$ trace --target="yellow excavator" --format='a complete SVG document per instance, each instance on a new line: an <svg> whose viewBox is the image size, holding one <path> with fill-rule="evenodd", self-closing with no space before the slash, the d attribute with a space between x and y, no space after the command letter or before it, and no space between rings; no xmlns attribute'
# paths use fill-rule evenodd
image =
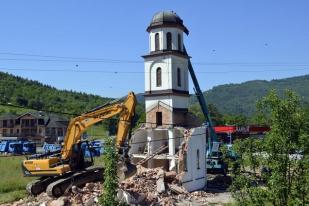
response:
<svg viewBox="0 0 309 206"><path fill-rule="evenodd" d="M81 146L83 142L81 136L86 129L95 124L119 115L118 129L115 141L117 149L122 155L121 161L118 166L124 175L133 171L134 171L134 166L130 164L126 157L126 152L123 152L127 146L126 141L131 125L132 120L135 112L136 98L133 92L130 92L124 102L112 102L96 108L70 120L62 148L60 152L34 155L22 162L22 169L25 176L36 176L41 178L29 183L26 188L29 193L36 196L45 190L50 197L59 197L70 188L74 185L79 186L89 182L103 180L103 167L93 166L93 159L91 156L90 161L85 159ZM91 151L91 148L86 141L87 146Z"/></svg>

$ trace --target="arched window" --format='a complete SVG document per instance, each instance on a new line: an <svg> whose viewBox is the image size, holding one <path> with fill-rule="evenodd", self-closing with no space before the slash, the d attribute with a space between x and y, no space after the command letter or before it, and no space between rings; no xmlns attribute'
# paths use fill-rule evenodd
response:
<svg viewBox="0 0 309 206"><path fill-rule="evenodd" d="M169 31L166 35L167 50L172 50L172 35Z"/></svg>
<svg viewBox="0 0 309 206"><path fill-rule="evenodd" d="M158 67L156 71L156 86L159 87L162 85L162 75L161 74L162 72L160 67Z"/></svg>
<svg viewBox="0 0 309 206"><path fill-rule="evenodd" d="M159 33L156 33L155 36L155 51L156 51L160 50L159 37Z"/></svg>
<svg viewBox="0 0 309 206"><path fill-rule="evenodd" d="M178 34L178 50L181 51L182 50L181 41L181 36L182 35Z"/></svg>
<svg viewBox="0 0 309 206"><path fill-rule="evenodd" d="M180 68L177 68L177 86L181 87L181 72Z"/></svg>

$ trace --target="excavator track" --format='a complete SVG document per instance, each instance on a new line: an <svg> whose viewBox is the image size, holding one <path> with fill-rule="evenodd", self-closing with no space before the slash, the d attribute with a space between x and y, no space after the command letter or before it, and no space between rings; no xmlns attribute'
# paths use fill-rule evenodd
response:
<svg viewBox="0 0 309 206"><path fill-rule="evenodd" d="M75 186L80 186L85 184L89 182L99 181L103 180L103 168L101 167L89 167L84 170L76 172L71 175L64 178L56 179L58 180L54 181L47 186L46 191L48 195L48 196L52 197L56 197L56 198L61 196L74 185Z"/></svg>
<svg viewBox="0 0 309 206"><path fill-rule="evenodd" d="M27 184L26 189L29 194L33 195L37 195L45 191L48 185L55 181L56 181L61 178L64 178L60 176L58 177L43 177L39 179L33 181Z"/></svg>

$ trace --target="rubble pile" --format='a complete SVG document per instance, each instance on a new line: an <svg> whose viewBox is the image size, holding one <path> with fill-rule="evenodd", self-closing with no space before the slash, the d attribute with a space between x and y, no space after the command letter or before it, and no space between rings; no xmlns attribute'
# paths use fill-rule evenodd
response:
<svg viewBox="0 0 309 206"><path fill-rule="evenodd" d="M179 174L173 171L167 172L160 168L149 169L139 166L135 175L119 183L119 189L117 195L118 200L129 205L165 205L169 206L174 205L206 205L211 202L211 199L216 199L216 194L203 191L197 191L190 193L180 186L179 181ZM98 200L103 188L101 183L97 182L98 183L87 183L82 189L74 186L63 196L57 199L49 198L46 193L42 193L36 197L30 196L13 203L5 204L1 206L58 206L68 206L70 205L75 206L79 205L88 206L95 206L99 205Z"/></svg>
<svg viewBox="0 0 309 206"><path fill-rule="evenodd" d="M102 189L102 184L98 182L96 183L87 183L83 188L79 188L75 186L72 187L70 191L69 191L63 196L57 199L50 198L46 193L42 193L36 197L30 196L15 202L7 204L3 204L2 206L65 206L67 205L78 206L82 205L87 206L92 206L98 205L98 198L101 193Z"/></svg>
<svg viewBox="0 0 309 206"><path fill-rule="evenodd" d="M139 167L136 174L132 177L120 183L119 187L118 198L122 201L130 205L159 205L175 205L178 203L183 203L187 201L201 204L206 203L206 197L209 197L211 195L203 191L188 193L183 187L179 186L179 181L176 172L166 172L160 168L150 169Z"/></svg>

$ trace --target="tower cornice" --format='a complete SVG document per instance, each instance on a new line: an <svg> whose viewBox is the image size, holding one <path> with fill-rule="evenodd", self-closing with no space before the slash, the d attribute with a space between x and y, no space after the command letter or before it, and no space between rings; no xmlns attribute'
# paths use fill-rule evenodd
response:
<svg viewBox="0 0 309 206"><path fill-rule="evenodd" d="M190 96L188 91L172 89L168 89L164 90L159 90L145 91L144 95L145 97L156 96L163 96L167 95L180 96Z"/></svg>
<svg viewBox="0 0 309 206"><path fill-rule="evenodd" d="M188 59L191 58L191 57L185 54L185 53L178 50L160 50L158 51L154 51L150 52L150 54L145 55L141 56L145 59L154 57L170 55L174 55L180 57Z"/></svg>

